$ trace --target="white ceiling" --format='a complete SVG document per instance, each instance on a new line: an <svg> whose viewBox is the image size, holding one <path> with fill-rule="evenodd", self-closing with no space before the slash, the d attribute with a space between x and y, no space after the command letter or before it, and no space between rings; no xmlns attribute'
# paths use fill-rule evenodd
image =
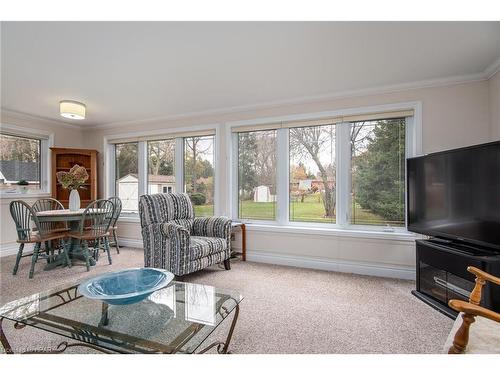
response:
<svg viewBox="0 0 500 375"><path fill-rule="evenodd" d="M88 117L81 124L93 125L171 116L315 96L328 95L354 90L455 76L467 76L482 73L500 57L500 22L407 23L391 22L324 22L320 23L282 22L211 22L1 22L1 107L6 109L59 120L58 102L64 98L87 103Z"/></svg>

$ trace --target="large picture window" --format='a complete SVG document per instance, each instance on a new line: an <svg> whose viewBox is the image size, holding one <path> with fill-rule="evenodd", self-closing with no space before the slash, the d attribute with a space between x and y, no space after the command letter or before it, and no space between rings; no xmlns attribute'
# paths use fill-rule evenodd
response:
<svg viewBox="0 0 500 375"><path fill-rule="evenodd" d="M268 122L252 126L247 123L236 125L231 129L233 144L233 156L238 162L233 167L238 179L232 202L237 203L237 209L233 205L233 215L239 219L251 221L273 221L280 225L298 224L344 228L381 228L385 231L392 231L399 227L405 227L405 176L406 156L416 153L418 136L414 126L414 110L397 110L397 111L325 117L313 119Z"/></svg>
<svg viewBox="0 0 500 375"><path fill-rule="evenodd" d="M123 206L122 210L124 214L137 214L139 197L144 194L165 194L179 192L186 192L190 197L194 207L196 216L214 216L215 148L215 136L210 134L195 136L179 135L169 138L110 143L108 150L110 150L110 160L114 165L115 182L114 190L109 189L109 194L113 194L121 198Z"/></svg>
<svg viewBox="0 0 500 375"><path fill-rule="evenodd" d="M290 162L289 185L289 221L336 223L336 182L335 137L336 125L326 125L324 126L298 127L289 129L289 154Z"/></svg>
<svg viewBox="0 0 500 375"><path fill-rule="evenodd" d="M267 130L263 131L247 132L238 134L238 217L244 219L276 220L276 170L277 166L276 155L277 151L276 144L276 130Z"/></svg>
<svg viewBox="0 0 500 375"><path fill-rule="evenodd" d="M37 139L12 135L0 134L0 185L3 191L11 190L14 185L21 181L25 181L27 188L31 190L41 190L41 140Z"/></svg>
<svg viewBox="0 0 500 375"><path fill-rule="evenodd" d="M149 141L147 145L148 161L148 189L147 187L148 194L165 193L171 193L175 192L175 186L176 182L174 170L175 152L175 139L170 139L166 140L161 140Z"/></svg>
<svg viewBox="0 0 500 375"><path fill-rule="evenodd" d="M137 141L132 143L115 144L115 193L122 201L122 212L127 213L138 212L139 184L138 149L138 145Z"/></svg>
<svg viewBox="0 0 500 375"><path fill-rule="evenodd" d="M384 120L355 122L350 124L351 159L351 207L350 220L352 224L401 226L405 226L405 118L400 118Z"/></svg>
<svg viewBox="0 0 500 375"><path fill-rule="evenodd" d="M215 136L197 136L195 137L188 137L184 138L184 190L190 197L194 207L196 216L212 216L214 213L214 154Z"/></svg>

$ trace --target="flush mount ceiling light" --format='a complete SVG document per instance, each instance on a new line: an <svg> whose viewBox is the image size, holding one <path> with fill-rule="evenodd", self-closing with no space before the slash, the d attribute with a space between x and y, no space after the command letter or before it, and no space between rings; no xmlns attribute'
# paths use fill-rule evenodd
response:
<svg viewBox="0 0 500 375"><path fill-rule="evenodd" d="M60 116L71 119L80 120L85 119L86 109L85 104L76 101L68 100L60 101Z"/></svg>

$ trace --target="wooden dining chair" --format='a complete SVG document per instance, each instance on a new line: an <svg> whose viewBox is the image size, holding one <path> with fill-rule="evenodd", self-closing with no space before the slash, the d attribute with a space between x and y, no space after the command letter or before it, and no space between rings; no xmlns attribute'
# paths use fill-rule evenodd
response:
<svg viewBox="0 0 500 375"><path fill-rule="evenodd" d="M71 231L67 233L69 237L79 242L82 253L85 259L87 270L90 271L90 255L89 248L92 247L94 256L98 259L99 251L102 243L106 252L107 252L109 264L112 264L109 248L109 242L108 238L110 234L109 230L113 215L114 204L109 200L102 199L91 202L84 211L77 231Z"/></svg>
<svg viewBox="0 0 500 375"><path fill-rule="evenodd" d="M37 200L33 205L32 208L35 213L43 211L59 210L63 210L64 208L63 204L59 201L55 199L51 198L45 198ZM40 225L43 226L46 232L67 231L69 230L67 222L46 221L48 222L41 222ZM54 251L52 241L45 242L45 251L50 260L54 257ZM59 246L58 248L59 252L62 250Z"/></svg>
<svg viewBox="0 0 500 375"><path fill-rule="evenodd" d="M17 241L20 244L16 259L16 262L13 271L13 275L16 275L19 265L21 257L32 256L32 262L29 274L29 279L33 278L33 276L35 265L38 259L41 243L48 241L58 240L61 242L64 250L64 239L66 235L67 231L57 231L55 232L47 231L45 226L40 223L34 211L30 205L21 200L16 200L11 202L9 207L11 215L15 223L18 238ZM32 253L23 255L23 252L25 244L34 244L34 249ZM71 266L71 263L67 251L64 251L68 265Z"/></svg>
<svg viewBox="0 0 500 375"><path fill-rule="evenodd" d="M114 204L114 208L112 221L110 225L110 231L112 238L110 238L110 246L115 246L118 254L120 253L119 245L118 243L116 231L117 229L117 222L121 213L122 207L122 202L120 198L116 196L109 198L109 200Z"/></svg>

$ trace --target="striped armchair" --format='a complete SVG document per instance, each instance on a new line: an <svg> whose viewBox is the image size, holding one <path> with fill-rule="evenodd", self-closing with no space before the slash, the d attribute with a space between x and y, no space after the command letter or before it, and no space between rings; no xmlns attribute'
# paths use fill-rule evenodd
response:
<svg viewBox="0 0 500 375"><path fill-rule="evenodd" d="M162 194L142 195L139 200L139 210L144 248L145 266L166 269L175 275L180 276L200 270L214 264L224 262L225 270L230 270L230 244L231 220L225 217L209 217L195 218L193 207L188 195L177 193L171 194Z"/></svg>

